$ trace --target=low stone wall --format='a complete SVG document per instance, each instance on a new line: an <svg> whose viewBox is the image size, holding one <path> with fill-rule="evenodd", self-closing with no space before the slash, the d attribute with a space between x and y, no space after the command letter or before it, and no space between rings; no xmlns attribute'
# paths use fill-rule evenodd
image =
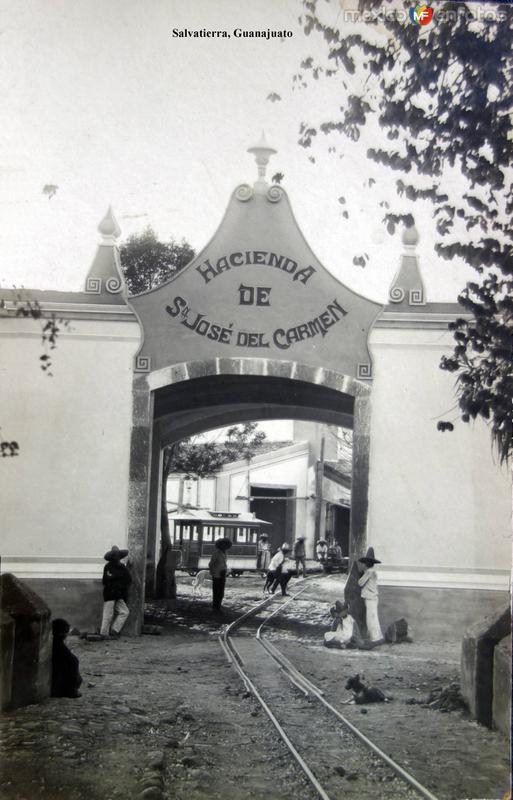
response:
<svg viewBox="0 0 513 800"><path fill-rule="evenodd" d="M102 613L103 601L102 584L101 580L87 579L27 579L25 582L44 600L51 609L53 618L65 618L71 626L77 628L81 631L94 632L100 625Z"/></svg>
<svg viewBox="0 0 513 800"><path fill-rule="evenodd" d="M494 671L494 656L497 645L511 633L511 611L509 605L499 614L491 615L481 619L468 631L463 639L461 655L461 687L462 693L468 703L472 715L482 724L491 727L493 719Z"/></svg>
<svg viewBox="0 0 513 800"><path fill-rule="evenodd" d="M493 694L492 717L493 727L500 731L508 739L511 735L511 701L512 679L512 636L510 635L500 641L494 651L493 678Z"/></svg>
<svg viewBox="0 0 513 800"><path fill-rule="evenodd" d="M412 637L428 641L461 641L469 627L482 617L502 611L510 602L508 592L480 590L379 586L379 615L383 630L392 622L402 617L406 618Z"/></svg>
<svg viewBox="0 0 513 800"><path fill-rule="evenodd" d="M50 695L51 663L50 608L27 584L9 573L0 575L0 606L3 614L12 618L13 624L11 631L4 630L6 646L10 648L11 653L6 653L0 662L2 669L1 681L6 702L2 701L2 707L15 708L39 702Z"/></svg>
<svg viewBox="0 0 513 800"><path fill-rule="evenodd" d="M0 611L0 710L8 708L11 702L12 690L12 683L14 652L15 628L15 622L13 617L4 611Z"/></svg>

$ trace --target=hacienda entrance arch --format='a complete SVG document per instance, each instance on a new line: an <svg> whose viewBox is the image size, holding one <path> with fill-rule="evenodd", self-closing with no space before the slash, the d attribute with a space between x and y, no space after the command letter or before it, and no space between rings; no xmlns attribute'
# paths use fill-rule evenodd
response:
<svg viewBox="0 0 513 800"><path fill-rule="evenodd" d="M134 592L132 624L137 628L141 620L145 568L148 537L153 547L158 524L162 447L197 432L251 419L299 418L352 428L354 432L351 531L351 554L365 547L368 494L371 361L367 342L370 329L383 307L349 290L322 266L300 232L283 188L266 184L263 171L272 150L263 142L254 151L259 165L259 179L253 186L241 185L234 191L220 227L204 250L186 267L165 284L129 300L143 331L141 348L135 359L130 474L128 545L140 578L139 593Z"/></svg>
<svg viewBox="0 0 513 800"><path fill-rule="evenodd" d="M350 547L351 556L365 549L368 501L369 459L370 387L362 382L328 369L310 367L293 362L225 358L224 363L188 362L170 370L176 381L159 385L165 378L163 374L149 375L146 381L139 379L138 407L147 407L146 425L142 416L133 432L130 491L133 501L129 534L128 548L138 563L143 587L143 568L147 561L148 550L154 555L160 529L160 497L163 447L181 439L207 430L252 420L287 419L301 419L353 429L353 442ZM137 602L136 608L141 607L142 595Z"/></svg>

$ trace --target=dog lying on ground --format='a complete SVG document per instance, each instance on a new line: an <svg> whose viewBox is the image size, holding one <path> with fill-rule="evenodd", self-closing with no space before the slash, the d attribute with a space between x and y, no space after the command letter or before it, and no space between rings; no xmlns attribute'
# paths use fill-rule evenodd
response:
<svg viewBox="0 0 513 800"><path fill-rule="evenodd" d="M200 593L205 589L211 589L212 585L212 579L210 575L209 570L203 569L198 572L192 581L193 597Z"/></svg>
<svg viewBox="0 0 513 800"><path fill-rule="evenodd" d="M367 687L361 679L359 673L347 680L345 688L353 692L353 700L355 704L363 704L381 702L389 702L393 698L388 697L380 690L374 687Z"/></svg>

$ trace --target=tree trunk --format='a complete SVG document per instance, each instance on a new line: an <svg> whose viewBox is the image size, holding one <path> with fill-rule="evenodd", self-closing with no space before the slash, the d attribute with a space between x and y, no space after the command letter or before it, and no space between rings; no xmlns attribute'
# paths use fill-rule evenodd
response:
<svg viewBox="0 0 513 800"><path fill-rule="evenodd" d="M161 500L161 527L160 555L156 570L156 586L155 595L156 599L176 599L176 581L175 577L176 557L172 550L172 546L167 508L167 483L172 453L172 448L166 448L164 451L162 477Z"/></svg>

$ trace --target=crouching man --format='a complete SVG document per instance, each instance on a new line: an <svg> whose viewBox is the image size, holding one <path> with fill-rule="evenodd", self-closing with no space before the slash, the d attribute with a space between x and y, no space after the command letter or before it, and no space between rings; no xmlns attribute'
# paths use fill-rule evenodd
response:
<svg viewBox="0 0 513 800"><path fill-rule="evenodd" d="M324 634L324 645L328 647L335 648L344 649L349 646L354 646L358 637L358 633L357 626L354 619L349 614L348 609L348 605L337 600L334 605L330 608L330 614L333 620L331 630Z"/></svg>

